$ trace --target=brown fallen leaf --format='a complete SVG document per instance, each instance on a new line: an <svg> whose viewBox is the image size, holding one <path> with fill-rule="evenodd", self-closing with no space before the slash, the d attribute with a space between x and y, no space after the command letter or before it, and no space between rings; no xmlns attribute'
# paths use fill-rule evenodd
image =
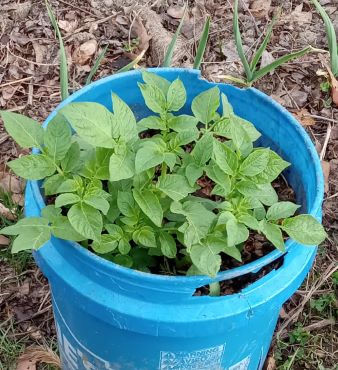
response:
<svg viewBox="0 0 338 370"><path fill-rule="evenodd" d="M169 7L167 11L167 14L173 18L177 19L181 19L183 17L184 13L184 8L186 7L182 7L177 5L173 5Z"/></svg>
<svg viewBox="0 0 338 370"><path fill-rule="evenodd" d="M289 318L289 316L283 307L282 307L280 311L280 318L284 319L282 320Z"/></svg>
<svg viewBox="0 0 338 370"><path fill-rule="evenodd" d="M94 39L92 39L87 41L75 49L74 53L72 58L75 64L77 64L81 66L86 64L89 60L95 53L97 49L97 41Z"/></svg>
<svg viewBox="0 0 338 370"><path fill-rule="evenodd" d="M3 235L0 235L0 245L1 247L5 246L5 247L9 245L10 241L11 240Z"/></svg>
<svg viewBox="0 0 338 370"><path fill-rule="evenodd" d="M21 207L24 206L24 195L22 194L13 193L11 197L14 204L21 206Z"/></svg>
<svg viewBox="0 0 338 370"><path fill-rule="evenodd" d="M17 219L17 217L14 212L13 212L2 204L1 202L0 205L0 215L4 217L9 220L13 221Z"/></svg>
<svg viewBox="0 0 338 370"><path fill-rule="evenodd" d="M58 22L59 28L63 30L67 33L72 33L78 26L78 22L76 19L71 21L65 20L59 20Z"/></svg>
<svg viewBox="0 0 338 370"><path fill-rule="evenodd" d="M136 53L131 53L130 57L131 59L135 59L139 53L143 51L147 51L149 47L149 42L151 38L148 33L142 22L140 18L137 18L134 23L132 29L132 34L136 36L138 38L139 42L138 47L136 51Z"/></svg>
<svg viewBox="0 0 338 370"><path fill-rule="evenodd" d="M16 370L36 370L38 363L48 364L53 365L61 370L61 366L59 358L56 354L49 349L46 349L38 347L29 347L19 358L17 364Z"/></svg>
<svg viewBox="0 0 338 370"><path fill-rule="evenodd" d="M271 6L271 0L254 0L251 5L250 10L254 17L259 18L263 18L267 16Z"/></svg>
<svg viewBox="0 0 338 370"><path fill-rule="evenodd" d="M321 162L324 178L324 189L325 193L328 193L329 189L329 185L330 167L330 163L328 161L322 160Z"/></svg>
<svg viewBox="0 0 338 370"><path fill-rule="evenodd" d="M13 174L7 173L0 173L0 189L4 191L5 192L17 193L18 194L22 193L24 189L24 183L15 176Z"/></svg>
<svg viewBox="0 0 338 370"><path fill-rule="evenodd" d="M315 120L311 117L309 112L305 108L301 108L301 109L293 113L293 114L298 121L303 125L301 126L310 126L315 125Z"/></svg>

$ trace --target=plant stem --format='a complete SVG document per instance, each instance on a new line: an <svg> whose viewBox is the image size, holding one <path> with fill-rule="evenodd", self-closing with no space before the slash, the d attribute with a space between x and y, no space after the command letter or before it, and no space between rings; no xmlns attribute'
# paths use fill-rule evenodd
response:
<svg viewBox="0 0 338 370"><path fill-rule="evenodd" d="M220 284L219 282L216 282L209 284L209 296L220 296Z"/></svg>
<svg viewBox="0 0 338 370"><path fill-rule="evenodd" d="M167 173L167 165L164 161L162 164L161 171L161 177L165 178Z"/></svg>

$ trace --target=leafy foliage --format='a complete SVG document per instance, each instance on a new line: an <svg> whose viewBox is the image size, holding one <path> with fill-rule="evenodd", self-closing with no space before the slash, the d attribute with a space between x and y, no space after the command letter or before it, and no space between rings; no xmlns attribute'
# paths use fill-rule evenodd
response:
<svg viewBox="0 0 338 370"><path fill-rule="evenodd" d="M253 147L254 143L260 135L251 123L235 115L225 95L216 86L194 97L191 106L193 116L179 113L186 104L187 95L183 83L178 79L171 82L157 75L143 71L143 83L139 84L145 103L154 114L137 122L131 109L116 95L112 94L113 112L96 103L71 103L59 111L44 131L37 122L9 111L2 113L6 128L16 141L25 147L38 146L40 154L28 155L10 162L9 166L19 175L28 179L43 179L44 194L55 196L55 202L42 210L41 218L27 218L1 230L2 234L17 235L13 247L13 252L42 246L53 235L59 238L81 242L86 247L108 260L144 271L150 271L159 256L173 260L178 270L215 276L220 269L225 255L240 261L243 243L248 239L250 230L261 233L280 250L284 250L285 233L301 243L311 245L320 243L326 235L320 223L310 215L293 215L299 207L291 202L280 202L271 183L289 164L268 148ZM206 189L211 183L211 190Z"/></svg>

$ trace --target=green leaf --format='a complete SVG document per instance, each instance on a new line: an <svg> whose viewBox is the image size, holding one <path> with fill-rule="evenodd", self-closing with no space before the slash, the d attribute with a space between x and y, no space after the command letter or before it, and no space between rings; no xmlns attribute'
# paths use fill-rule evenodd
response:
<svg viewBox="0 0 338 370"><path fill-rule="evenodd" d="M166 130L166 126L164 122L160 117L156 116L149 116L145 118L144 118L137 123L137 128L139 132L143 131L147 129L164 130Z"/></svg>
<svg viewBox="0 0 338 370"><path fill-rule="evenodd" d="M266 35L264 39L254 56L250 64L250 68L253 72L255 70L258 63L261 58L263 53L266 49L268 43L271 37L273 27L277 19L277 17L278 16L274 15L268 27Z"/></svg>
<svg viewBox="0 0 338 370"><path fill-rule="evenodd" d="M257 175L262 172L267 166L269 158L269 149L258 149L253 152L244 160L240 166L239 171L242 175L251 177Z"/></svg>
<svg viewBox="0 0 338 370"><path fill-rule="evenodd" d="M71 145L71 136L72 136L70 127L66 121L65 121L64 117L58 114L50 121L47 127L44 137L44 143L49 155L53 160L55 162L63 159L66 155Z"/></svg>
<svg viewBox="0 0 338 370"><path fill-rule="evenodd" d="M157 185L158 188L172 199L178 201L186 197L190 193L194 192L196 190L190 186L185 176L180 175L176 174L170 174L172 175L161 176Z"/></svg>
<svg viewBox="0 0 338 370"><path fill-rule="evenodd" d="M107 224L106 223L105 228L108 232L110 235L114 236L116 240L120 240L124 235L124 233L121 227L115 224Z"/></svg>
<svg viewBox="0 0 338 370"><path fill-rule="evenodd" d="M109 166L110 181L119 181L123 179L127 179L132 177L135 172L135 164L134 166L135 158L135 153L130 150L125 144L120 144L115 147L115 153L111 155L110 159Z"/></svg>
<svg viewBox="0 0 338 370"><path fill-rule="evenodd" d="M145 189L141 191L137 190L138 189L133 189L133 195L135 200L143 212L156 226L161 227L163 218L163 211L161 205L157 196L151 190Z"/></svg>
<svg viewBox="0 0 338 370"><path fill-rule="evenodd" d="M32 119L20 114L15 113L6 111L1 111L1 117L4 122L4 126L6 130L13 139L17 142L20 147L25 148L29 148L36 147L41 148L43 141L44 131L40 124Z"/></svg>
<svg viewBox="0 0 338 370"><path fill-rule="evenodd" d="M204 172L203 168L194 163L189 163L191 164L188 164L185 170L185 174L189 184L192 188L195 185L197 180L202 176Z"/></svg>
<svg viewBox="0 0 338 370"><path fill-rule="evenodd" d="M184 12L178 27L167 49L165 54L164 59L162 66L165 67L170 67L176 43L179 35L180 35L181 29L183 25L187 9L187 4L184 9Z"/></svg>
<svg viewBox="0 0 338 370"><path fill-rule="evenodd" d="M187 131L179 132L178 134L174 135L173 136L169 143L170 147L174 149L177 149L178 147L186 145L198 139L198 131L196 130L193 131Z"/></svg>
<svg viewBox="0 0 338 370"><path fill-rule="evenodd" d="M67 217L65 216L61 216L53 220L51 228L52 233L55 237L66 240L77 241L82 241L87 239L87 237L82 235L75 231L75 230L71 225Z"/></svg>
<svg viewBox="0 0 338 370"><path fill-rule="evenodd" d="M302 244L309 245L318 245L326 239L327 235L323 227L320 222L316 220L313 216L303 214L291 218L285 219L282 223L281 228L293 239Z"/></svg>
<svg viewBox="0 0 338 370"><path fill-rule="evenodd" d="M78 102L74 103L70 103L59 111L67 120L81 138L90 144L96 147L113 148L115 143L112 137L112 126L113 114L101 104L90 102Z"/></svg>
<svg viewBox="0 0 338 370"><path fill-rule="evenodd" d="M129 253L131 249L131 246L128 240L124 239L121 239L118 244L118 248L119 252L123 255L125 255Z"/></svg>
<svg viewBox="0 0 338 370"><path fill-rule="evenodd" d="M41 212L41 217L49 221L50 222L52 222L60 216L61 216L61 209L57 208L56 209L54 205L49 205L45 207L44 207Z"/></svg>
<svg viewBox="0 0 338 370"><path fill-rule="evenodd" d="M257 140L261 135L260 133L255 127L252 123L238 116L235 116L231 119L235 122L233 123L241 126L242 129L246 132L247 136L251 142L253 142Z"/></svg>
<svg viewBox="0 0 338 370"><path fill-rule="evenodd" d="M107 51L109 45L106 45L101 52L95 62L88 75L86 80L85 85L87 85L91 83L92 79L96 73Z"/></svg>
<svg viewBox="0 0 338 370"><path fill-rule="evenodd" d="M248 227L253 230L259 230L260 228L259 223L255 217L249 214L244 214L240 216L239 215L238 222L242 223Z"/></svg>
<svg viewBox="0 0 338 370"><path fill-rule="evenodd" d="M166 113L166 100L165 96L160 88L154 85L138 83L138 85L141 91L143 97L148 108L153 111L153 112L162 114Z"/></svg>
<svg viewBox="0 0 338 370"><path fill-rule="evenodd" d="M243 65L248 82L252 79L252 72L249 65L248 61L245 55L242 43L241 35L239 26L238 13L238 0L235 0L234 4L233 17L233 31L235 39L236 48Z"/></svg>
<svg viewBox="0 0 338 370"><path fill-rule="evenodd" d="M157 86L163 92L164 96L167 96L167 94L170 84L170 82L164 78L155 73L152 73L145 70L143 70L142 73L142 77L145 83L155 86Z"/></svg>
<svg viewBox="0 0 338 370"><path fill-rule="evenodd" d="M260 227L262 232L271 243L277 248L282 251L285 251L284 239L283 238L282 233L279 226L276 225L268 222L264 220L262 220L260 224Z"/></svg>
<svg viewBox="0 0 338 370"><path fill-rule="evenodd" d="M164 161L169 167L171 171L172 171L176 163L177 157L175 153L170 152L166 152L165 154L164 152Z"/></svg>
<svg viewBox="0 0 338 370"><path fill-rule="evenodd" d="M327 40L330 53L331 69L334 76L337 77L338 73L338 65L337 42L336 34L335 30L334 25L330 19L329 15L327 14L325 10L317 0L311 0L311 1L315 6L318 12L321 16L324 22L325 26Z"/></svg>
<svg viewBox="0 0 338 370"><path fill-rule="evenodd" d="M239 225L237 221L233 219L229 219L226 224L227 238L227 245L231 247L232 246L236 245L237 237L237 235L239 231L238 225Z"/></svg>
<svg viewBox="0 0 338 370"><path fill-rule="evenodd" d="M64 172L72 172L79 168L81 164L80 157L80 148L78 143L77 142L73 142L69 148L68 151L65 156L62 160L61 162L61 166Z"/></svg>
<svg viewBox="0 0 338 370"><path fill-rule="evenodd" d="M207 163L210 158L211 158L213 151L213 135L210 133L205 133L196 143L194 148L191 153L194 159L196 164L202 166Z"/></svg>
<svg viewBox="0 0 338 370"><path fill-rule="evenodd" d="M102 234L99 240L92 243L92 247L95 252L99 254L102 254L109 253L115 250L118 244L118 242L115 237L109 234Z"/></svg>
<svg viewBox="0 0 338 370"><path fill-rule="evenodd" d="M177 79L172 82L169 87L167 94L167 110L170 111L177 111L181 109L184 105L187 97L185 88L181 80L177 78Z"/></svg>
<svg viewBox="0 0 338 370"><path fill-rule="evenodd" d="M278 202L278 196L271 184L256 184L250 181L242 180L237 185L237 190L245 196L255 198L261 202L265 205L270 206L277 202Z"/></svg>
<svg viewBox="0 0 338 370"><path fill-rule="evenodd" d="M56 169L55 165L51 159L45 155L41 154L32 154L16 159L12 161L7 164L19 177L30 180L39 180L47 177L53 175Z"/></svg>
<svg viewBox="0 0 338 370"><path fill-rule="evenodd" d="M131 217L135 215L136 205L134 198L131 192L123 191L118 191L117 201L117 205L121 213L126 216Z"/></svg>
<svg viewBox="0 0 338 370"><path fill-rule="evenodd" d="M150 248L157 248L156 240L155 235L153 229L149 226L144 226L137 230L133 233L133 239L135 243L139 243L144 246Z"/></svg>
<svg viewBox="0 0 338 370"><path fill-rule="evenodd" d="M79 182L74 179L67 179L61 183L56 192L57 193L70 193L75 192L79 190L81 186Z"/></svg>
<svg viewBox="0 0 338 370"><path fill-rule="evenodd" d="M160 164L164 161L164 154L162 148L156 143L152 141L148 141L137 151L135 159L135 165L136 173L139 173L156 166Z"/></svg>
<svg viewBox="0 0 338 370"><path fill-rule="evenodd" d="M214 165L209 165L206 170L206 173L208 177L221 187L223 192L223 196L229 193L231 189L231 181L229 175L222 171L220 167L216 164L212 164Z"/></svg>
<svg viewBox="0 0 338 370"><path fill-rule="evenodd" d="M60 194L55 200L55 206L58 208L60 208L66 205L77 203L82 199L78 196L78 195L70 193L63 193L65 194Z"/></svg>
<svg viewBox="0 0 338 370"><path fill-rule="evenodd" d="M219 246L209 245L204 245L198 244L192 246L190 254L193 264L197 267L200 272L209 276L214 277L216 276L220 269L221 263L221 258L219 254L220 253Z"/></svg>
<svg viewBox="0 0 338 370"><path fill-rule="evenodd" d="M187 201L182 204L177 202L173 202L170 208L171 212L181 214L185 216L187 220L186 226L181 230L184 231L184 241L188 248L195 244L199 243L202 238L206 236L216 216L214 213L208 210L200 203L192 201Z"/></svg>
<svg viewBox="0 0 338 370"><path fill-rule="evenodd" d="M210 26L210 16L208 16L203 28L201 36L197 50L194 62L193 68L196 69L200 69L200 67L203 57L206 47L208 39Z"/></svg>
<svg viewBox="0 0 338 370"><path fill-rule="evenodd" d="M40 217L26 217L28 218L21 219L14 225L8 226L0 230L0 234L9 235L16 235L27 232L31 229L35 229L39 228L40 229L44 228L49 229L48 222L49 221L45 219Z"/></svg>
<svg viewBox="0 0 338 370"><path fill-rule="evenodd" d="M272 205L268 210L266 216L267 219L271 221L276 220L284 219L293 216L296 211L300 206L288 201L282 201L284 202L279 202Z"/></svg>
<svg viewBox="0 0 338 370"><path fill-rule="evenodd" d="M267 166L262 172L252 179L254 181L258 183L270 183L277 178L282 171L290 165L291 164L287 162L282 159L278 154L271 150L269 152L269 158Z"/></svg>
<svg viewBox="0 0 338 370"><path fill-rule="evenodd" d="M220 104L220 89L216 86L201 93L194 98L192 102L191 108L194 115L199 121L207 125L211 121L212 121L218 108Z"/></svg>
<svg viewBox="0 0 338 370"><path fill-rule="evenodd" d="M53 27L57 35L59 42L60 65L60 78L61 96L62 100L64 100L69 96L68 85L68 71L67 58L65 49L61 33L59 29L58 25L51 7L48 2L48 0L46 0L46 2L47 12Z"/></svg>
<svg viewBox="0 0 338 370"><path fill-rule="evenodd" d="M121 99L116 94L112 93L112 97L113 107L114 114L112 118L112 134L113 138L119 139L121 138L127 142L132 140L136 140L138 138L138 134L135 117L132 111L128 105Z"/></svg>
<svg viewBox="0 0 338 370"><path fill-rule="evenodd" d="M214 159L216 163L220 168L222 170L227 174L230 175L235 175L233 174L237 171L238 165L238 161L236 153L226 145L215 138L213 141L213 153Z"/></svg>
<svg viewBox="0 0 338 370"><path fill-rule="evenodd" d="M44 189L44 194L47 196L51 195L56 194L58 189L60 186L66 179L63 175L57 174L55 174L45 179L42 186Z"/></svg>
<svg viewBox="0 0 338 370"><path fill-rule="evenodd" d="M295 59L303 56L308 53L311 49L311 48L312 47L308 46L296 52L290 53L279 58L274 61L268 65L255 72L254 73L252 77L252 78L248 81L252 83L256 81L272 71L277 68L283 64Z"/></svg>
<svg viewBox="0 0 338 370"><path fill-rule="evenodd" d="M177 250L176 244L175 240L172 235L167 232L161 231L159 234L159 241L163 255L169 258L176 258Z"/></svg>
<svg viewBox="0 0 338 370"><path fill-rule="evenodd" d="M50 239L51 235L49 228L33 227L27 230L26 230L15 238L11 250L13 254L25 250L31 249L35 250L42 246Z"/></svg>
<svg viewBox="0 0 338 370"><path fill-rule="evenodd" d="M133 260L130 256L126 255L123 255L119 254L113 257L113 262L117 264L127 268L131 268L133 265Z"/></svg>
<svg viewBox="0 0 338 370"><path fill-rule="evenodd" d="M168 121L168 127L172 129L177 132L191 131L196 130L196 128L198 121L195 117L188 115L181 115L177 116L172 116Z"/></svg>
<svg viewBox="0 0 338 370"><path fill-rule="evenodd" d="M68 218L73 228L79 233L89 239L99 241L102 229L103 223L101 213L96 209L82 202L81 202L72 206L68 212Z"/></svg>
<svg viewBox="0 0 338 370"><path fill-rule="evenodd" d="M242 261L240 250L235 247L231 247L227 246L226 241L225 239L211 235L207 237L205 243L211 247L214 248L215 251L219 250L219 252L222 252L230 256L240 262Z"/></svg>
<svg viewBox="0 0 338 370"><path fill-rule="evenodd" d="M222 109L222 117L230 118L233 114L233 109L227 98L227 96L223 93L221 93Z"/></svg>
<svg viewBox="0 0 338 370"><path fill-rule="evenodd" d="M100 210L104 215L107 215L108 211L109 211L110 205L108 201L105 197L104 191L98 188L93 187L89 187L91 188L87 189L85 194L83 198L83 202L91 206L96 209Z"/></svg>

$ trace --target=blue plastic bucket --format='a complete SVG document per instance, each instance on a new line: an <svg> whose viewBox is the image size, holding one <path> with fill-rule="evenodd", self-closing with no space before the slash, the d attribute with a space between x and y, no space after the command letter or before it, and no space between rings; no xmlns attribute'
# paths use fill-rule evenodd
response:
<svg viewBox="0 0 338 370"><path fill-rule="evenodd" d="M276 250L258 260L243 266L219 273L216 279L202 276L178 277L154 275L122 267L98 257L75 243L54 238L35 253L36 260L50 283L63 370L221 370L254 370L261 369L269 347L282 304L295 292L309 271L316 253L316 247L306 247L291 240L286 241L287 249L282 266L272 271L237 294L218 297L194 296L195 289L216 280L220 281L255 272L282 255ZM253 88L243 90L229 85L209 83L200 77L199 71L172 68L151 70L170 80L180 77L187 89L188 97L184 112L189 113L192 98L202 91L216 84L226 94L236 113L254 124L264 136L260 144L272 147L293 165L284 174L296 192L297 200L302 206L302 210L320 219L323 196L323 181L320 163L316 152L308 136L292 115L267 96ZM111 91L115 92L131 106L139 119L148 113L136 83L142 79L138 70L102 79L78 91L57 107L47 120L46 125L58 109L73 101L91 101L100 103L111 109ZM26 185L26 216L38 216L45 205L38 182L31 181Z"/></svg>

